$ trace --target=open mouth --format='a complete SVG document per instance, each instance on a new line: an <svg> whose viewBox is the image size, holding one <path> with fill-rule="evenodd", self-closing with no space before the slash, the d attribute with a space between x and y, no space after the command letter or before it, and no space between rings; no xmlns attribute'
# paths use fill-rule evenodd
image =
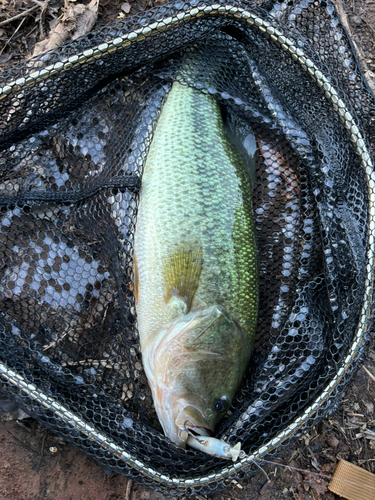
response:
<svg viewBox="0 0 375 500"><path fill-rule="evenodd" d="M197 437L202 436L209 437L213 435L213 430L208 427L208 423L206 419L198 408L194 405L190 404L186 404L185 400L180 402L184 405L175 421L175 424L180 431L180 436L186 441L188 434L192 437Z"/></svg>
<svg viewBox="0 0 375 500"><path fill-rule="evenodd" d="M185 429L188 433L194 437L197 436L208 436L206 437L212 436L212 432L209 428L194 425L188 422L185 422L185 426L184 424Z"/></svg>

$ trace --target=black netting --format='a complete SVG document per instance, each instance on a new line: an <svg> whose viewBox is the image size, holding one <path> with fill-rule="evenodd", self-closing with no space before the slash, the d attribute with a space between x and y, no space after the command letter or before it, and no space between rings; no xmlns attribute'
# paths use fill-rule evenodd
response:
<svg viewBox="0 0 375 500"><path fill-rule="evenodd" d="M331 3L318 0L217 2L213 4L195 1L172 3L102 29L0 75L1 141L0 218L0 378L4 389L32 416L112 469L169 494L207 492L252 472L253 463L284 444L333 409L363 350L369 326L375 229L374 190L371 149L374 133L374 99L360 71L351 44ZM143 170L160 114L175 80L216 98L227 130L241 150L245 138L252 134L256 169L253 198L259 265L259 309L254 351L243 382L216 436L234 444L240 441L249 458L234 465L191 449L183 450L171 443L161 430L143 368L138 336L134 295L133 244Z"/></svg>

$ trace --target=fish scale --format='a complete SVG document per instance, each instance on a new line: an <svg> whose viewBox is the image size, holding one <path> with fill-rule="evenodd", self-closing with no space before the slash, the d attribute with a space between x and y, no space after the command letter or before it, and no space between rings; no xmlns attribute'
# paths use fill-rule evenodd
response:
<svg viewBox="0 0 375 500"><path fill-rule="evenodd" d="M138 326L143 344L164 324L172 320L177 313L165 305L164 265L168 260L168 256L184 244L189 248L201 245L203 249L203 262L202 275L195 297L207 304L216 303L231 311L240 324L251 328L254 324L257 295L257 266L252 215L251 186L241 158L224 130L219 107L214 99L186 86L175 82L167 99L155 131L143 175L135 238L135 250L139 280L139 294L137 308Z"/></svg>

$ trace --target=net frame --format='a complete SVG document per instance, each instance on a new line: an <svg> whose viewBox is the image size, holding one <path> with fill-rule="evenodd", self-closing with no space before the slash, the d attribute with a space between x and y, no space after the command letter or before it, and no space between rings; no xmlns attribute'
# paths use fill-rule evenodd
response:
<svg viewBox="0 0 375 500"><path fill-rule="evenodd" d="M365 293L357 329L352 343L335 376L314 401L284 429L257 450L235 463L222 465L210 474L179 477L164 473L142 461L103 432L99 430L30 382L20 374L7 367L5 363L0 363L1 380L13 394L19 394L27 398L27 407L33 406L33 413L41 418L47 411L72 429L75 440L90 441L104 450L106 459L112 458L123 461L127 468L136 470L143 481L171 494L185 493L192 494L197 491L206 491L216 487L220 482L231 481L241 471L249 469L253 463L260 461L303 429L316 422L317 416L321 418L334 403L345 384L349 374L363 354L366 339L371 323L375 246L375 176L371 154L366 136L362 132L355 115L335 84L324 72L312 55L304 51L296 42L292 33L288 37L278 23L262 17L255 5L229 3L224 5L219 3L205 4L196 3L188 6L175 6L177 12L157 8L163 18L159 21L147 16L141 20L144 25L76 54L61 58L61 51L55 52L61 60L48 64L40 69L27 69L25 76L8 81L0 90L0 100L8 99L26 89L34 88L45 80L51 79L77 68L82 69L105 56L123 49L131 51L132 47L151 39L155 35L175 29L192 21L212 16L232 19L266 36L290 55L311 78L330 102L346 130L360 160L368 188L368 241L366 259ZM23 134L22 127L19 123L16 132L20 138ZM8 134L4 145L14 140L14 135ZM87 445L78 445L87 451ZM29 123L28 130L34 129ZM48 423L52 429L57 427Z"/></svg>

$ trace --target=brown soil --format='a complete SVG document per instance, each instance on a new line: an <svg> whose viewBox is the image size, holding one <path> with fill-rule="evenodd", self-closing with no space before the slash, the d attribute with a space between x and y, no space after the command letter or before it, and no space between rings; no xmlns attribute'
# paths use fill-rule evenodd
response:
<svg viewBox="0 0 375 500"><path fill-rule="evenodd" d="M364 370L360 367L347 389L344 400L336 413L305 435L284 453L279 455L272 464L268 464L251 478L211 496L212 500L249 499L277 500L283 498L298 500L332 500L340 498L328 491L329 481L340 459L345 459L375 474L375 383ZM0 392L0 405L9 411L0 410L0 499L21 500L147 500L161 500L164 496L134 484L123 477L105 470L91 458L69 444L65 443L31 419L16 420L20 416L17 411L4 404L5 397ZM42 2L36 3L31 0L0 0L0 71L28 58L37 42L47 36L57 18L62 14L63 2L59 0L46 0L47 8L42 10ZM375 0L335 0L343 9L344 18L355 42L366 76L375 89ZM99 15L96 28L114 22L122 10L124 0L102 0L99 7ZM129 16L154 5L153 0L128 0L131 4ZM375 375L375 348L373 344L363 365ZM35 6L35 10L10 22L4 22Z"/></svg>

